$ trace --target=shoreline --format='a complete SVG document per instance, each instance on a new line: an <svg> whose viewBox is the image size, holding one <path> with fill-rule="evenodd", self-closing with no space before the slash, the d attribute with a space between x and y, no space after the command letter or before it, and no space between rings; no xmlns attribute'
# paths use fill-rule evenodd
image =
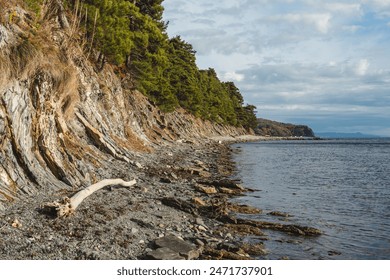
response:
<svg viewBox="0 0 390 280"><path fill-rule="evenodd" d="M285 140L288 141L292 141L297 140L295 141L304 140L323 140L322 138L316 137L293 137L271 136L249 135L242 135L240 136L220 136L212 137L209 139L222 143L242 143L247 142L268 141L281 141Z"/></svg>
<svg viewBox="0 0 390 280"><path fill-rule="evenodd" d="M250 190L230 178L235 168L231 155L231 143L254 141L259 141L259 137L243 136L232 138L219 138L181 142L158 147L154 153L136 155L141 168L135 169L117 160L113 160L113 174L125 180L137 179L137 185L130 189L118 187L108 187L95 193L81 204L74 215L68 218L53 218L42 211L39 205L59 199L65 195L70 196L75 191L65 190L53 190L32 196L8 206L5 212L1 213L0 234L0 259L111 259L115 260L134 259L249 259L264 258L267 252L261 240L267 237L261 229L269 229L297 235L319 235L319 230L299 226L247 220L235 217L239 213L243 214L256 213L262 210L232 203L231 199ZM249 244L243 240L248 236L257 236L259 241L255 244ZM180 248L172 247L172 243L181 244Z"/></svg>

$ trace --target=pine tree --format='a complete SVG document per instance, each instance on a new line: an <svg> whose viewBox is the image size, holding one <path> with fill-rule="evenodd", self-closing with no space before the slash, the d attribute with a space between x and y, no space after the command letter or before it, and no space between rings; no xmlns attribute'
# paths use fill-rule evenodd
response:
<svg viewBox="0 0 390 280"><path fill-rule="evenodd" d="M191 44L187 43L178 36L170 39L166 33L166 25L162 19L164 9L162 5L163 0L84 0L81 8L88 15L86 24L87 28L86 33L89 40L94 42L94 47L99 50L103 61L107 60L121 66L125 66L134 78L136 88L146 95L164 111L173 111L179 106L198 116L218 123L242 126L248 128L253 127L256 120L255 107L251 105L243 106L244 100L238 88L231 82L221 82L214 69L199 70L196 64L196 53ZM71 5L75 5L77 0L69 0ZM36 0L25 0L30 2Z"/></svg>
<svg viewBox="0 0 390 280"><path fill-rule="evenodd" d="M128 1L124 0L88 0L83 3L83 9L86 9L89 16L87 19L88 32L87 33L90 38L94 35L95 46L109 59L117 64L121 64L125 62L127 56L133 46L132 35L129 26L130 24L129 15L137 13L136 7Z"/></svg>
<svg viewBox="0 0 390 280"><path fill-rule="evenodd" d="M195 115L200 116L202 97L200 86L200 75L195 60L195 52L190 44L187 43L178 36L169 40L169 54L170 66L168 70L169 80L172 90L178 99L180 106L187 109Z"/></svg>
<svg viewBox="0 0 390 280"><path fill-rule="evenodd" d="M163 9L162 2L165 0L135 0L134 2L136 6L140 9L140 11L142 14L150 16L154 21L158 23L162 23L162 20L164 8Z"/></svg>

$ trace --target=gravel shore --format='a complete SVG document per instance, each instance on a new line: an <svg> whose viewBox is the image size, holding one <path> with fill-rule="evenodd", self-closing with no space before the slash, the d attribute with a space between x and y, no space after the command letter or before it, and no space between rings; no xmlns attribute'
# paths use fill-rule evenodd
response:
<svg viewBox="0 0 390 280"><path fill-rule="evenodd" d="M97 177L103 179L109 177L127 180L136 179L138 184L130 188L117 186L107 187L93 194L82 202L74 215L64 218L57 218L43 211L42 205L74 194L77 190L42 190L39 194L13 203L0 215L0 259L112 259L116 260L133 259L173 259L177 258L192 259L244 259L259 258L267 252L260 242L253 244L248 244L242 241L244 236L253 235L266 238L260 228L268 228L304 235L315 235L320 233L313 229L296 226L271 225L234 218L236 213L254 213L261 210L229 202L229 198L250 191L236 182L229 179L235 167L231 159L231 147L227 144L220 141L254 140L244 139L217 139L197 141L184 141L160 147L152 153L136 155L138 168L117 160L112 161L112 171L102 170ZM172 252L176 248L166 248L161 244L165 242L178 243L175 238L183 239L186 252Z"/></svg>

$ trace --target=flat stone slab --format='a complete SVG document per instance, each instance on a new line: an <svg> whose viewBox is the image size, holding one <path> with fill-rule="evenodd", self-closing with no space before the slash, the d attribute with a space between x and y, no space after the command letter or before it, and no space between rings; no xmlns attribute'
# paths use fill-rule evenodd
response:
<svg viewBox="0 0 390 280"><path fill-rule="evenodd" d="M236 192L234 190L227 188L222 187L219 189L222 193L227 194L233 194Z"/></svg>
<svg viewBox="0 0 390 280"><path fill-rule="evenodd" d="M192 200L193 203L199 206L206 206L206 202L200 198L198 197L194 197Z"/></svg>
<svg viewBox="0 0 390 280"><path fill-rule="evenodd" d="M171 250L171 249L170 249L166 247L163 248L159 248L155 250L148 253L147 256L155 260L184 260L186 259L178 254L180 253Z"/></svg>
<svg viewBox="0 0 390 280"><path fill-rule="evenodd" d="M198 184L198 185L195 186L196 190L197 190L206 194L214 194L218 193L218 192L216 188L211 186L212 187L203 186Z"/></svg>
<svg viewBox="0 0 390 280"><path fill-rule="evenodd" d="M155 241L156 246L160 247L161 248L167 248L174 252L178 253L181 256L188 260L195 259L199 257L199 251L195 245L185 241L175 236L170 234L170 235L165 236L156 240Z"/></svg>

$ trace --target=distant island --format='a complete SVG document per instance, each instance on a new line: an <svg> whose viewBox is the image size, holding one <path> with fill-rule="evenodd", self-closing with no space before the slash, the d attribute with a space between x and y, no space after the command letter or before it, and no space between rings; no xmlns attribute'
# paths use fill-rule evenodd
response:
<svg viewBox="0 0 390 280"><path fill-rule="evenodd" d="M287 123L283 123L261 118L257 118L257 126L255 129L255 134L263 136L286 137L316 137L312 129L306 125L299 125Z"/></svg>
<svg viewBox="0 0 390 280"><path fill-rule="evenodd" d="M364 134L359 132L353 133L348 133L330 132L320 132L315 134L317 135L315 136L322 138L363 138L379 138L382 136L368 134Z"/></svg>
<svg viewBox="0 0 390 280"><path fill-rule="evenodd" d="M254 130L256 134L261 136L282 137L293 137L316 138L350 139L373 138L382 138L382 136L371 134L366 134L359 132L352 133L334 132L314 132L310 127L306 125L286 123L279 122L261 118L257 118L257 125Z"/></svg>

